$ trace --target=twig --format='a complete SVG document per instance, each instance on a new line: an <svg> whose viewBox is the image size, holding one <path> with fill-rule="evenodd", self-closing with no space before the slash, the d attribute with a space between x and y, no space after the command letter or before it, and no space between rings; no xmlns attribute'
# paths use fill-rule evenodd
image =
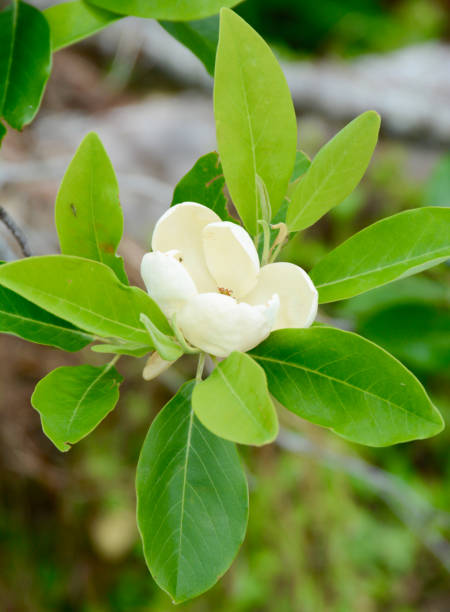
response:
<svg viewBox="0 0 450 612"><path fill-rule="evenodd" d="M30 257L32 254L25 236L21 229L3 207L0 206L0 219L10 232L15 239L19 245L21 250L24 257Z"/></svg>
<svg viewBox="0 0 450 612"><path fill-rule="evenodd" d="M450 514L435 508L412 488L399 478L381 469L366 462L360 458L343 455L317 445L310 440L297 433L282 428L276 441L277 445L288 451L309 456L333 470L345 473L359 480L367 485L387 503L400 520L405 523L442 564L450 572L450 544L438 530L438 527L450 527Z"/></svg>

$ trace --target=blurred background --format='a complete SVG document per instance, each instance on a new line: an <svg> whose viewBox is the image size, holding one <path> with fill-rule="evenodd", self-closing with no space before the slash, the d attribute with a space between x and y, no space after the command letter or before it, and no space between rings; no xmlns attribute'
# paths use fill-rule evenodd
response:
<svg viewBox="0 0 450 612"><path fill-rule="evenodd" d="M191 612L303 612L450 611L450 463L448 430L434 439L383 449L360 448L282 411L284 430L277 443L261 449L242 448L251 488L249 534L230 572L207 594L179 608ZM30 396L38 380L56 366L101 362L100 356L88 350L72 355L29 344L11 336L0 336L0 609L9 612L162 612L173 608L169 598L156 587L146 569L135 524L134 474L140 447L152 418L194 368L188 357L151 384L141 380L142 360L122 358L118 368L125 377L119 405L94 432L65 455L58 452L42 433L38 414L30 406ZM372 107L381 113L383 124L380 142L365 179L349 198L298 239L290 242L281 256L309 270L321 256L356 231L385 216L423 205L450 205L450 89L449 4L447 0L246 0L236 9L271 43L285 70L299 117L299 147L311 156L352 117ZM121 247L132 282L141 285L138 273L140 258L148 247L153 224L169 204L175 184L200 156L216 148L210 80L200 62L154 22L127 18L86 41L55 54L53 71L38 118L22 134L9 130L0 153L0 202L24 231L34 255L58 251L52 208L60 179L81 138L91 129L99 133L118 173L126 234ZM442 265L423 274L322 309L322 320L369 337L401 359L423 382L448 423L450 416L450 267ZM10 260L21 256L9 235L0 226L0 259ZM52 3L34 1L43 9Z"/></svg>

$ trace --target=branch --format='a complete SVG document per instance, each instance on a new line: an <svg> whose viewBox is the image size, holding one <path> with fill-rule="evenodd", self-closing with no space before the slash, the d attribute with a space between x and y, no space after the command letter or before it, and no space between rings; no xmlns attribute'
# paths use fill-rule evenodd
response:
<svg viewBox="0 0 450 612"><path fill-rule="evenodd" d="M0 206L0 219L15 239L19 245L22 253L26 257L30 257L32 253L28 245L27 239L22 231L12 218L6 211L3 207Z"/></svg>

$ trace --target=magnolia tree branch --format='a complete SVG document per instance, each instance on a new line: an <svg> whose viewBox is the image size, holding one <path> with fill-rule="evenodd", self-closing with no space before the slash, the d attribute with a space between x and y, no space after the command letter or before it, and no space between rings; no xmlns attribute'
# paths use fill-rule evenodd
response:
<svg viewBox="0 0 450 612"><path fill-rule="evenodd" d="M3 207L0 206L0 220L6 227L12 235L18 244L24 257L30 257L32 253L30 249L26 238L23 232L10 215L6 211Z"/></svg>
<svg viewBox="0 0 450 612"><path fill-rule="evenodd" d="M319 446L302 435L282 428L276 441L277 445L284 449L297 454L306 455L315 459L330 469L344 473L364 483L386 502L402 522L404 522L443 565L450 572L450 542L442 536L439 530L450 528L450 514L435 508L412 488L399 478L381 469L366 462L361 458L344 455Z"/></svg>

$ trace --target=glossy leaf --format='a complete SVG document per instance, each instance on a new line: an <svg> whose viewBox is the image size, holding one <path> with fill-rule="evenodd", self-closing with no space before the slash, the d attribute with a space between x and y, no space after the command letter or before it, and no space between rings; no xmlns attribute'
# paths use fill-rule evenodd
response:
<svg viewBox="0 0 450 612"><path fill-rule="evenodd" d="M66 2L50 7L43 12L50 26L52 51L56 51L81 40L96 33L122 17L122 16L93 6L83 0L74 0L76 1Z"/></svg>
<svg viewBox="0 0 450 612"><path fill-rule="evenodd" d="M214 72L216 51L219 37L219 15L214 15L203 19L192 21L160 21L160 25L176 39L196 55L204 65L208 73L213 76Z"/></svg>
<svg viewBox="0 0 450 612"><path fill-rule="evenodd" d="M50 373L38 383L32 396L31 401L34 408L40 413L43 431L60 451L68 451L72 445L90 433L106 416L115 406L119 397L119 386L123 379L111 363L102 367L95 367L88 365L69 367L59 367Z"/></svg>
<svg viewBox="0 0 450 612"><path fill-rule="evenodd" d="M354 189L360 181L366 170L376 146L380 124L380 117L375 111L367 111L352 121L346 126L320 150L313 160L309 169L292 194L291 202L287 217L287 221L290 231L302 230L313 224L332 208L341 203Z"/></svg>
<svg viewBox="0 0 450 612"><path fill-rule="evenodd" d="M277 415L268 391L264 370L247 355L243 353L235 352L218 365L207 379L197 384L193 392L192 401L195 414L206 428L218 436L242 444L261 445L273 441L278 432L278 422Z"/></svg>
<svg viewBox="0 0 450 612"><path fill-rule="evenodd" d="M231 7L243 0L88 0L93 4L99 7L124 15L131 15L140 17L176 21L184 21L201 19L218 13L222 6Z"/></svg>
<svg viewBox="0 0 450 612"><path fill-rule="evenodd" d="M149 336L139 319L141 312L145 313L164 333L171 333L170 326L158 307L152 299L140 289L123 285L109 268L101 263L76 257L59 255L32 257L0 266L0 284L12 290L53 314L60 317L85 330L101 337L114 337L143 345L149 345Z"/></svg>
<svg viewBox="0 0 450 612"><path fill-rule="evenodd" d="M214 93L214 108L219 152L227 185L234 203L248 231L255 235L257 227L256 222L260 217L257 175L263 180L268 190L273 217L282 204L294 166L297 140L296 117L288 86L280 66L267 44L248 24L232 11L223 9L221 13L220 35L216 61Z"/></svg>
<svg viewBox="0 0 450 612"><path fill-rule="evenodd" d="M375 344L355 334L323 326L306 329L277 330L267 340L251 351L251 355L266 371L270 392L288 409L305 419L331 429L349 440L371 446L383 446L433 436L443 429L442 417L432 404L420 382L397 360Z"/></svg>
<svg viewBox="0 0 450 612"><path fill-rule="evenodd" d="M140 320L145 327L149 335L152 346L154 346L160 357L167 361L174 361L182 356L183 352L178 343L174 341L171 337L161 332L143 312L140 316Z"/></svg>
<svg viewBox="0 0 450 612"><path fill-rule="evenodd" d="M4 287L0 287L0 333L12 334L28 341L58 348L66 351L73 352L80 350L93 341L93 337L70 324L62 319L58 318L12 291Z"/></svg>
<svg viewBox="0 0 450 612"><path fill-rule="evenodd" d="M83 140L65 173L56 199L55 218L62 254L73 255L98 261L108 265L122 282L128 283L122 258L115 254L123 232L123 214L120 206L118 185L113 167L99 138L95 133L90 133Z"/></svg>
<svg viewBox="0 0 450 612"><path fill-rule="evenodd" d="M197 202L212 209L222 220L235 221L229 214L227 208L227 200L224 192L225 180L217 152L211 152L199 158L192 168L179 182L175 188L172 201L171 206L188 201Z"/></svg>
<svg viewBox="0 0 450 612"><path fill-rule="evenodd" d="M191 404L191 395L196 382L192 381L185 384L156 417L144 442L137 469L137 516L147 564L155 580L177 603L193 598L210 588L230 566L244 538L248 513L248 494L246 481L235 445L217 437L204 428L194 415Z"/></svg>
<svg viewBox="0 0 450 612"><path fill-rule="evenodd" d="M381 220L359 232L325 256L313 269L310 275L319 292L320 303L330 302L351 297L400 278L412 275L445 261L450 255L450 208L428 207L403 212Z"/></svg>
<svg viewBox="0 0 450 612"><path fill-rule="evenodd" d="M23 2L14 2L0 13L0 39L2 47L0 55L0 113L11 127L20 130L26 125L31 122L38 110L51 69L50 33L48 24L42 13L37 9Z"/></svg>

